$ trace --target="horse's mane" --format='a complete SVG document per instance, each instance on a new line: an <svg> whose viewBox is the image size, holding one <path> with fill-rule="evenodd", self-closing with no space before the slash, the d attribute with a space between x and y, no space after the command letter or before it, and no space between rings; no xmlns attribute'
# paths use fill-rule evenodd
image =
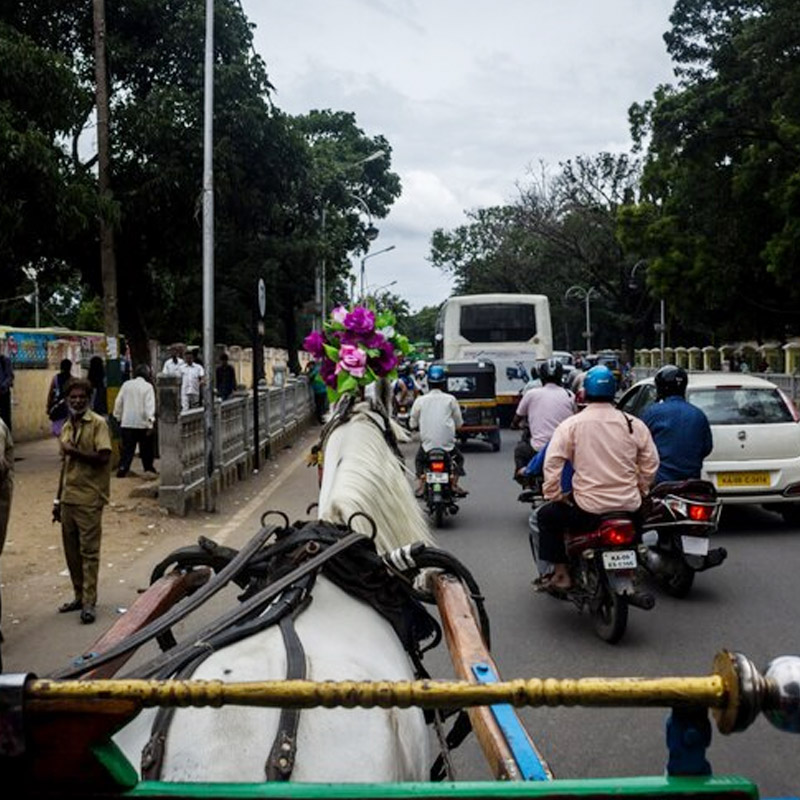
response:
<svg viewBox="0 0 800 800"><path fill-rule="evenodd" d="M387 425L393 425L386 416L367 403L358 403L344 422L333 428L326 438L323 461L324 476L319 499L318 518L337 523L347 523L356 512L363 512L373 519L377 528L376 546L380 553L417 542L433 543L427 523L406 476L406 470L388 444L384 436ZM357 517L352 520L353 529L368 535L373 531L368 521ZM397 438L398 425L392 428Z"/></svg>

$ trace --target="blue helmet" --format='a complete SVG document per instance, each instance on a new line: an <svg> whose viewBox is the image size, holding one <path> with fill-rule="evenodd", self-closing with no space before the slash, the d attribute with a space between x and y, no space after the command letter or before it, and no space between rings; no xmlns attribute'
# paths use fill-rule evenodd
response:
<svg viewBox="0 0 800 800"><path fill-rule="evenodd" d="M616 392L616 381L610 369L603 365L599 365L593 367L587 371L583 384L586 399L591 400L613 400Z"/></svg>
<svg viewBox="0 0 800 800"><path fill-rule="evenodd" d="M434 383L444 383L446 378L445 369L443 366L434 364L429 367L428 372L428 380L429 384Z"/></svg>

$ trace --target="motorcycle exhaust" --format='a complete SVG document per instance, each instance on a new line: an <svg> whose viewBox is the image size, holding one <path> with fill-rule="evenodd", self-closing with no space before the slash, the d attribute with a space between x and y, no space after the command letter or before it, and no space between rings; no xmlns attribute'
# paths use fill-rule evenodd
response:
<svg viewBox="0 0 800 800"><path fill-rule="evenodd" d="M651 610L655 605L655 598L653 594L642 592L635 592L630 594L625 595L629 604L644 610Z"/></svg>

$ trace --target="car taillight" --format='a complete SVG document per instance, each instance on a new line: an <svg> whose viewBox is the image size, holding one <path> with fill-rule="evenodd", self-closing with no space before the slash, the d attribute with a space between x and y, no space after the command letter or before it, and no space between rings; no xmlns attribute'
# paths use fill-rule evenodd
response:
<svg viewBox="0 0 800 800"><path fill-rule="evenodd" d="M633 543L635 539L636 533L635 527L632 521L625 519L609 519L602 522L598 530L601 544L606 546L627 545Z"/></svg>
<svg viewBox="0 0 800 800"><path fill-rule="evenodd" d="M688 504L687 513L690 520L701 522L708 522L713 518L715 507L707 505L702 505Z"/></svg>
<svg viewBox="0 0 800 800"><path fill-rule="evenodd" d="M430 465L430 470L433 472L445 472L445 463L442 461L433 461Z"/></svg>

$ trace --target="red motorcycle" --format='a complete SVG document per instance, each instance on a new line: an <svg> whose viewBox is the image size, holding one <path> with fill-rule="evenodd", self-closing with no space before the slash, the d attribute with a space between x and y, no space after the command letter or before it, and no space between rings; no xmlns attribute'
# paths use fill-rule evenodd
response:
<svg viewBox="0 0 800 800"><path fill-rule="evenodd" d="M572 601L580 611L588 610L595 631L600 638L610 643L617 643L626 631L629 605L648 610L654 607L655 599L652 594L640 591L638 585L638 547L639 535L632 517L625 512L613 512L602 515L598 527L588 532L566 532L565 539L568 567L572 583L571 589L565 591L541 586L542 590L560 599ZM530 519L532 549L540 574L545 575L549 566L541 561L538 554L538 537L534 510Z"/></svg>

